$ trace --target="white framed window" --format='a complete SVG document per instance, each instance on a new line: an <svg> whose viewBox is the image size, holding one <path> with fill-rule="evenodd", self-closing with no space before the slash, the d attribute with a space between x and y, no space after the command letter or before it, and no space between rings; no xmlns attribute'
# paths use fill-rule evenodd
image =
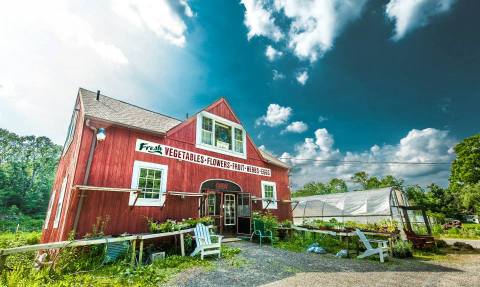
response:
<svg viewBox="0 0 480 287"><path fill-rule="evenodd" d="M131 187L133 189L140 189L143 191L137 196L136 192L131 192L129 201L129 205L142 206L162 206L165 200L168 166L149 162L135 161L133 168Z"/></svg>
<svg viewBox="0 0 480 287"><path fill-rule="evenodd" d="M62 153L62 157L67 152L70 145L73 140L73 138L75 131L76 124L78 116L78 109L79 108L75 107L71 117L71 120L68 128L67 135L67 136Z"/></svg>
<svg viewBox="0 0 480 287"><path fill-rule="evenodd" d="M53 190L49 203L48 208L44 225L44 229L48 229L48 226L51 214L52 206L55 198L56 192L56 190Z"/></svg>
<svg viewBox="0 0 480 287"><path fill-rule="evenodd" d="M53 228L58 228L62 211L63 204L64 198L65 193L68 179L68 176L65 176L63 181L62 184L58 201L57 203L57 207L54 221Z"/></svg>
<svg viewBox="0 0 480 287"><path fill-rule="evenodd" d="M241 125L207 112L203 111L198 114L197 119L196 147L199 148L224 154L246 159L246 135L245 131Z"/></svg>
<svg viewBox="0 0 480 287"><path fill-rule="evenodd" d="M276 183L274 182L265 181L261 181L262 194L262 198L266 199L270 199L274 201L270 202L266 200L262 200L262 206L263 208L272 209L277 209L277 201L276 203L277 198L276 187Z"/></svg>

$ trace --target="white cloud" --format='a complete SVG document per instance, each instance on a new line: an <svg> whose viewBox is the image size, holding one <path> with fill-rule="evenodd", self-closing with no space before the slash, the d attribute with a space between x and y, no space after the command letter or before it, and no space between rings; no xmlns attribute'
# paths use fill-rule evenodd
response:
<svg viewBox="0 0 480 287"><path fill-rule="evenodd" d="M308 125L305 123L301 121L296 121L291 123L281 132L284 133L288 132L295 133L301 133L305 132L308 128Z"/></svg>
<svg viewBox="0 0 480 287"><path fill-rule="evenodd" d="M266 55L269 60L269 61L273 61L277 59L283 55L283 52L277 50L270 45L268 45L266 49L265 55Z"/></svg>
<svg viewBox="0 0 480 287"><path fill-rule="evenodd" d="M270 154L274 156L276 156L275 153L268 149L267 149L265 145L261 145L257 148L259 149Z"/></svg>
<svg viewBox="0 0 480 287"><path fill-rule="evenodd" d="M366 171L369 175L382 176L390 174L397 177L405 179L407 184L428 184L432 182L445 185L448 181L450 165L430 165L386 164L375 164L361 163L339 164L338 161L385 162L411 162L415 163L444 162L450 162L454 156L451 148L455 145L456 141L447 131L430 128L421 130L413 129L395 145L374 145L368 150L356 152L342 152L334 147L334 137L325 129L319 129L315 131L315 138L306 138L304 142L295 146L294 153L283 153L282 159L295 167L292 180L296 188L310 181L326 181L335 177L347 180L357 171Z"/></svg>
<svg viewBox="0 0 480 287"><path fill-rule="evenodd" d="M285 79L285 75L284 74L277 71L277 70L274 69L272 70L273 74L273 80L281 80Z"/></svg>
<svg viewBox="0 0 480 287"><path fill-rule="evenodd" d="M277 0L274 5L278 12L282 11L287 18L292 21L289 29L288 38L289 46L297 57L301 59L307 59L313 62L322 56L326 52L332 48L336 37L343 31L348 24L359 17L367 0L308 0L304 1L290 0Z"/></svg>
<svg viewBox="0 0 480 287"><path fill-rule="evenodd" d="M292 108L290 107L283 107L277 104L270 104L267 109L266 115L263 116L257 119L256 124L257 125L262 125L260 124L266 125L272 127L278 126L286 123L289 119L292 113Z"/></svg>
<svg viewBox="0 0 480 287"><path fill-rule="evenodd" d="M305 69L305 71L299 72L297 73L296 78L297 82L303 86L304 85L305 85L309 77L308 73Z"/></svg>
<svg viewBox="0 0 480 287"><path fill-rule="evenodd" d="M328 120L328 118L323 116L319 116L318 118L318 122L320 123L324 122Z"/></svg>
<svg viewBox="0 0 480 287"><path fill-rule="evenodd" d="M273 40L273 41L277 41L284 37L279 27L275 24L275 20L272 14L272 9L267 7L265 1L259 0L242 0L241 2L245 8L245 15L244 24L249 30L247 35L249 40L255 36L264 36Z"/></svg>
<svg viewBox="0 0 480 287"><path fill-rule="evenodd" d="M431 17L448 11L457 0L390 0L386 7L386 15L390 20L395 22L395 31L393 37L394 40L399 40L411 31L419 27L427 25Z"/></svg>
<svg viewBox="0 0 480 287"><path fill-rule="evenodd" d="M78 87L84 87L95 91L99 89L107 95L174 115L183 115L185 107L201 83L195 79L200 78L202 69L187 48L180 49L159 38L153 33L137 28L114 13L110 2L89 1L85 2L52 0L46 2L17 0L19 1L3 1L0 6L0 63L4 68L0 70L0 127L23 135L27 134L44 135L50 137L56 143L63 144ZM185 76L194 80L191 84L185 86L184 82ZM178 101L175 106L164 104L173 100ZM178 4L177 10L184 13L182 6ZM155 95L161 95L161 102Z"/></svg>
<svg viewBox="0 0 480 287"><path fill-rule="evenodd" d="M157 36L165 39L175 45L182 47L186 44L186 34L187 26L180 15L177 12L169 1L143 0L113 0L113 9L118 15L123 17L128 20L132 24L139 28L145 27L154 32ZM178 3L183 7L185 16L193 17L193 13L186 0L180 0Z"/></svg>

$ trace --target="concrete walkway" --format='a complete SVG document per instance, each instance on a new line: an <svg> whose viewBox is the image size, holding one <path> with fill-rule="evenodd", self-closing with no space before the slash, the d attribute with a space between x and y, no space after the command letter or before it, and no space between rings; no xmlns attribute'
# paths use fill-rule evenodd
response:
<svg viewBox="0 0 480 287"><path fill-rule="evenodd" d="M228 243L233 247L238 247L243 250L233 261L225 260L219 260L211 270L191 270L183 273L167 285L186 286L300 286L421 286L480 286L480 254L467 255L463 254L448 256L448 260L438 261L424 261L413 259L391 259L384 264L373 260L347 259L339 259L330 254L324 255L291 252L267 246L261 247L257 244L246 242Z"/></svg>

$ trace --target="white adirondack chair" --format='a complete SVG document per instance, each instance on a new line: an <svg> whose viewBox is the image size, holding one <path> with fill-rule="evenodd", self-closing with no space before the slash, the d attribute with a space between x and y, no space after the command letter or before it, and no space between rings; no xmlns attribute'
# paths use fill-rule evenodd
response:
<svg viewBox="0 0 480 287"><path fill-rule="evenodd" d="M367 239L367 238L363 232L358 229L356 229L356 234L357 234L367 250L358 256L356 257L359 258L363 258L378 254L380 258L380 262L384 262L384 257L388 257L388 241L384 240L377 240ZM371 243L375 243L377 244L377 248L372 247Z"/></svg>
<svg viewBox="0 0 480 287"><path fill-rule="evenodd" d="M211 235L209 231L208 227L200 223L198 223L195 228L194 231L196 243L196 248L191 254L191 256L196 256L199 252L201 255L201 259L203 260L205 255L218 254L219 259L221 255L221 243L223 236L217 235ZM212 237L218 238L217 243L212 243Z"/></svg>

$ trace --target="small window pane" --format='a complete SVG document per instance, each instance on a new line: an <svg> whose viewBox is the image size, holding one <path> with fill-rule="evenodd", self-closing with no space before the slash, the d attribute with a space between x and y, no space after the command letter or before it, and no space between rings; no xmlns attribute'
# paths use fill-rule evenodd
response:
<svg viewBox="0 0 480 287"><path fill-rule="evenodd" d="M225 149L231 150L232 148L232 128L229 126L219 123L215 122L215 145L220 148Z"/></svg>
<svg viewBox="0 0 480 287"><path fill-rule="evenodd" d="M213 128L212 119L205 117L203 117L202 122L202 129L208 131L212 132L213 130Z"/></svg>
<svg viewBox="0 0 480 287"><path fill-rule="evenodd" d="M161 183L162 171L155 169L141 168L138 181L138 188L142 189L142 193L139 196L139 198L152 199L156 199L160 198L161 187Z"/></svg>

